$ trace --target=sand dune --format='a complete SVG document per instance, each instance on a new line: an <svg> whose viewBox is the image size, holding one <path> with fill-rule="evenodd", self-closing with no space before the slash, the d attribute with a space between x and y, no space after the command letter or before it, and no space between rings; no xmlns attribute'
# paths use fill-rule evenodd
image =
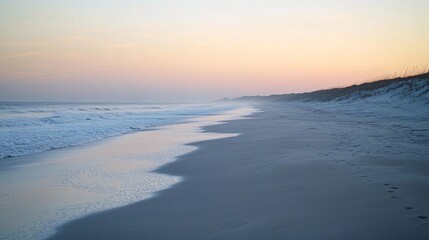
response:
<svg viewBox="0 0 429 240"><path fill-rule="evenodd" d="M263 96L248 96L237 98L237 100L254 101L254 100L261 101L317 101L321 102L334 101L355 101L378 97L379 99L390 100L398 100L412 102L416 101L420 102L429 103L429 73L419 75L401 78L389 79L349 86L342 88L336 88L305 93L298 93Z"/></svg>

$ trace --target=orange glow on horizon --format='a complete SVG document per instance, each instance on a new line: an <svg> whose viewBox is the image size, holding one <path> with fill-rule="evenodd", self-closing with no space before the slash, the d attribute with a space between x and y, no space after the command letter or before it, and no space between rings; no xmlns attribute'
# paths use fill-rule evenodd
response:
<svg viewBox="0 0 429 240"><path fill-rule="evenodd" d="M125 4L119 6L112 2L106 3L110 8L95 14L84 15L95 7L88 3L84 9L65 10L69 3L60 4L49 7L57 9L49 12L42 8L36 8L31 16L20 16L28 11L26 4L4 3L12 9L2 15L3 37L0 41L0 82L14 85L12 81L27 82L58 82L69 79L82 84L115 81L123 85L169 88L179 88L183 86L209 92L214 88L219 98L224 94L230 96L309 91L323 88L343 86L369 80L381 74L402 71L408 67L423 66L429 63L429 21L427 11L421 5L429 5L420 1L386 5L350 3L327 6L286 1L278 6L266 7L261 1L255 0L254 7L245 11L231 7L227 12L218 4L208 8L195 1L195 11L174 5L169 13L149 16L136 12ZM142 3L142 10L161 6L146 6ZM124 12L117 12L113 6L123 8ZM61 13L72 16L69 20L62 17Z"/></svg>

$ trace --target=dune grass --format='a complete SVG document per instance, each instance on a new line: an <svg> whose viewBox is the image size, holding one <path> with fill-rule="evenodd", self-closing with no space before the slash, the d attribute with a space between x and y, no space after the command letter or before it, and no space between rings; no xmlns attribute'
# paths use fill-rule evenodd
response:
<svg viewBox="0 0 429 240"><path fill-rule="evenodd" d="M364 91L369 91L387 87L392 84L397 84L402 82L406 83L412 81L426 81L423 85L427 84L429 77L429 71L426 65L424 68L418 69L415 67L411 70L406 70L399 77L397 73L383 75L383 77L378 80L350 86L341 88L336 88L320 90L311 92L301 93L282 94L266 96L250 96L238 98L238 100L252 100L275 101L318 101L323 102L335 100L342 99L353 94Z"/></svg>

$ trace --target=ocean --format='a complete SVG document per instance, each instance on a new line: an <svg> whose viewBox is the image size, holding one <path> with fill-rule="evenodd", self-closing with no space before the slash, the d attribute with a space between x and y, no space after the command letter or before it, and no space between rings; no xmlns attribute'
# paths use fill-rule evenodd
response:
<svg viewBox="0 0 429 240"><path fill-rule="evenodd" d="M0 159L21 156L66 147L79 145L96 141L102 139L135 131L139 131L161 126L177 123L191 117L210 115L222 111L232 109L233 105L206 103L208 104L153 104L121 103L0 103Z"/></svg>

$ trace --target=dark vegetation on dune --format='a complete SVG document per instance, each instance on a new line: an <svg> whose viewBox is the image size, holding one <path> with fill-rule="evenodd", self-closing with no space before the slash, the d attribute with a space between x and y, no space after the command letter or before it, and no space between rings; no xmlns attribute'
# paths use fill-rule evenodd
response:
<svg viewBox="0 0 429 240"><path fill-rule="evenodd" d="M246 96L237 98L234 100L251 101L317 101L321 102L345 100L352 96L356 96L357 95L363 97L372 96L384 91L376 91L386 89L385 92L402 87L407 87L408 90L401 95L409 94L409 92L418 92L418 95L426 97L429 93L429 72L425 72L417 75L385 79L341 88L336 88L303 93L280 94L267 96Z"/></svg>

